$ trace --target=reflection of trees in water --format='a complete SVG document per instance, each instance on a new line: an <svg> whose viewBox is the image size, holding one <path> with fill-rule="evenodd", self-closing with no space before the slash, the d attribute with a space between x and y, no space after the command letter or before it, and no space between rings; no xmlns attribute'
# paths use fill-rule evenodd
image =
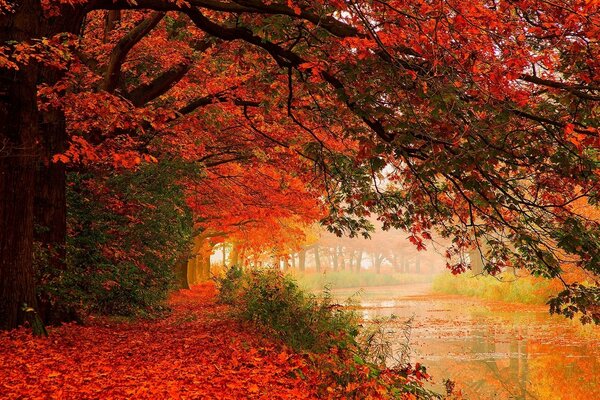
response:
<svg viewBox="0 0 600 400"><path fill-rule="evenodd" d="M517 339L522 336L521 327L513 331L508 343L498 342L495 336L481 327L475 327L472 332L470 352L475 355L487 355L471 365L481 366L472 371L474 379L470 381L464 380L463 384L468 387L470 392L484 398L494 398L527 399L538 399L536 395L529 390L528 371L527 341ZM499 358L497 354L506 354L506 357ZM508 358L508 365L502 365L506 363Z"/></svg>
<svg viewBox="0 0 600 400"><path fill-rule="evenodd" d="M445 337L443 341L446 345L440 353L448 350L448 346L461 345L465 358L461 360L450 357L441 360L433 373L435 378L451 377L464 391L466 398L473 400L482 399L559 400L585 400L600 399L600 380L597 374L600 369L600 341L596 333L582 336L577 332L577 328L560 319L557 323L538 323L549 320L545 317L541 322L533 319L518 320L513 327L509 321L492 319L486 321L475 317L468 324L471 328L467 337Z"/></svg>
<svg viewBox="0 0 600 400"><path fill-rule="evenodd" d="M404 297L391 294L383 298L380 290L377 295L378 300L393 298L399 307L369 309L372 314L388 315L392 313L404 318L415 315L413 336L414 361L422 361L433 376L436 391L444 391L441 385L443 378L452 378L470 400L484 399L563 400L589 400L600 399L600 334L598 330L586 330L579 326L563 319L550 317L545 311L534 307L526 312L522 306L432 295L423 295Z"/></svg>

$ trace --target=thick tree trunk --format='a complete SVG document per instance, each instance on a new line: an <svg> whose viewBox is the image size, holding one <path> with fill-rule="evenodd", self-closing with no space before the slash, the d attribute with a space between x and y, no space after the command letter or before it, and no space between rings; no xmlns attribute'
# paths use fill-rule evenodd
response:
<svg viewBox="0 0 600 400"><path fill-rule="evenodd" d="M57 277L66 267L65 261L66 257L67 210L66 203L66 172L64 163L52 163L52 156L66 150L66 127L64 113L60 110L50 110L41 113L40 124L41 141L40 146L40 157L36 168L34 206L34 239L47 255L48 264L37 266L41 268L50 268L46 272ZM71 310L64 309L60 304L53 303L47 293L38 293L39 314L46 324L52 324L69 320L77 320L76 314Z"/></svg>
<svg viewBox="0 0 600 400"><path fill-rule="evenodd" d="M39 140L37 100L37 67L33 64L20 66L20 70L0 69L0 317L0 329L9 329L17 327L34 315L34 311L27 312L24 305L36 309L34 274L32 263L33 245L33 202L35 183L35 164L37 157L37 144ZM26 42L38 36L41 11L40 1L24 0L17 5L14 13L3 16L0 20L0 44L12 41Z"/></svg>
<svg viewBox="0 0 600 400"><path fill-rule="evenodd" d="M56 163L52 161L54 155L64 152L67 148L66 120L63 108L46 106L45 110L40 110L39 127L40 140L39 145L39 157L37 164L35 182L34 213L34 241L39 243L48 254L48 262L54 273L59 274L66 266L67 203L66 198L66 169L64 163ZM45 19L40 34L45 37L51 37L58 33L66 32L75 34L80 31L84 14L83 10L68 6L62 8L60 17ZM45 293L38 293L38 304L41 316L46 323L55 323L75 320L79 320L74 311L66 308L62 305L53 303ZM64 77L65 71L54 68L40 67L38 82L52 87Z"/></svg>

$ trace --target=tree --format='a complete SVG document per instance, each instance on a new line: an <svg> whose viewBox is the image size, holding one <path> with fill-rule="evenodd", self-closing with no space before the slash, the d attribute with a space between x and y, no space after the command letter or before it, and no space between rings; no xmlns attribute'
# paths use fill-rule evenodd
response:
<svg viewBox="0 0 600 400"><path fill-rule="evenodd" d="M39 154L67 151L56 156L66 161L94 157L107 164L134 166L144 155L178 153L209 163L227 163L231 156L258 160L281 150L292 162L276 157L273 166L287 171L290 166L306 185L318 178L317 189L330 213L323 221L336 233L369 233L369 213L378 214L385 227L405 229L419 249L436 232L455 239L447 254L450 268L459 273L468 267L464 253L487 244L490 250L482 255L487 272L518 264L542 276L561 277L561 254L568 254L578 267L597 274L600 261L598 220L579 213L572 203L581 197L595 207L598 190L598 42L598 15L592 1L572 0L559 4L529 0L516 2L444 1L303 2L122 0L4 1L0 2L3 47L0 56L4 108L2 140L14 162L1 161L2 182L0 303L10 317L2 321L3 328L17 324L19 303L31 300L31 259L35 173L31 148L42 145ZM565 290L551 308L569 315L570 306L584 313L584 321L597 320L598 287L565 283ZM60 33L82 32L83 16L88 16L87 32L97 29L100 43L111 34L103 14L96 10L135 10L121 16L121 25L133 28L126 33L114 28L116 41L83 49ZM89 71L99 65L104 78L80 81L69 75L66 95L64 81L47 71L79 58ZM43 130L36 104L38 80L43 101L78 107L67 108L64 135L61 112L47 114L53 129ZM240 141L215 142L219 133L241 131ZM44 218L43 212L39 219L52 222L49 228L59 233L63 218ZM139 51L141 63L125 62L130 51ZM39 163L38 176L45 176L54 164ZM251 132L262 140L251 143L243 140ZM223 87L224 77L232 78L233 87ZM84 44L94 42L84 29ZM62 203L62 196L46 196ZM90 119L106 106L106 112Z"/></svg>

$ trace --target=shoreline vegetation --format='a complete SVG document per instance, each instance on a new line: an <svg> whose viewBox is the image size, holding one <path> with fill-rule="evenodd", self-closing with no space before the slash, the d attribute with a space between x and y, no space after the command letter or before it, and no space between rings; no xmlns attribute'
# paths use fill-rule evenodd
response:
<svg viewBox="0 0 600 400"><path fill-rule="evenodd" d="M545 305L551 297L556 295L560 289L558 285L551 280L528 275L524 276L519 276L512 273L506 272L494 277L489 275L475 274L469 272L455 276L449 273L440 274L433 279L432 286L432 291L438 293L460 295L504 302L537 305Z"/></svg>
<svg viewBox="0 0 600 400"><path fill-rule="evenodd" d="M327 287L319 297L302 288L293 277L273 269L244 270L232 266L222 277L217 279L220 301L229 305L235 318L258 328L270 337L280 339L297 352L304 354L309 363L319 374L318 379L311 381L311 386L316 388L318 398L331 399L432 399L453 398L450 390L445 396L425 389L424 385L429 379L425 367L419 364L412 365L396 354L391 354L393 348L381 324L364 324L359 315L350 308L335 304Z"/></svg>
<svg viewBox="0 0 600 400"><path fill-rule="evenodd" d="M357 288L368 287L389 286L411 284L428 283L433 281L434 276L428 274L406 273L377 273L369 271L362 271L359 273L346 271L308 272L289 271L289 273L297 282L300 287L306 290L322 290L326 288L332 289L343 288Z"/></svg>
<svg viewBox="0 0 600 400"><path fill-rule="evenodd" d="M453 275L449 272L444 272L437 274L397 273L383 273L379 274L369 271L363 271L359 273L345 271L305 272L291 271L287 273L294 279L302 289L309 291L317 291L348 288L363 288L430 283L433 292L446 294L459 295L497 301L535 305L545 305L551 297L556 295L560 290L560 285L554 281L529 275L520 275L508 272L495 276L467 272L457 275Z"/></svg>

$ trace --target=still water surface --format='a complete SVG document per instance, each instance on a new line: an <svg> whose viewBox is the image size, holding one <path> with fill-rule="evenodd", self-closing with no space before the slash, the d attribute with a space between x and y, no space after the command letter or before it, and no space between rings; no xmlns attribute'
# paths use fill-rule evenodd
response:
<svg viewBox="0 0 600 400"><path fill-rule="evenodd" d="M433 294L428 284L387 287L366 288L357 293L361 311L365 319L394 315L399 317L390 323L399 343L405 340L402 321L413 318L410 332L411 360L423 363L434 378L431 387L443 393L443 379L453 379L467 399L600 399L600 332L600 328L588 326L584 327L558 316L550 316L544 306L530 306L510 304L460 296ZM332 292L337 299L344 299L356 293L358 289L337 289Z"/></svg>

